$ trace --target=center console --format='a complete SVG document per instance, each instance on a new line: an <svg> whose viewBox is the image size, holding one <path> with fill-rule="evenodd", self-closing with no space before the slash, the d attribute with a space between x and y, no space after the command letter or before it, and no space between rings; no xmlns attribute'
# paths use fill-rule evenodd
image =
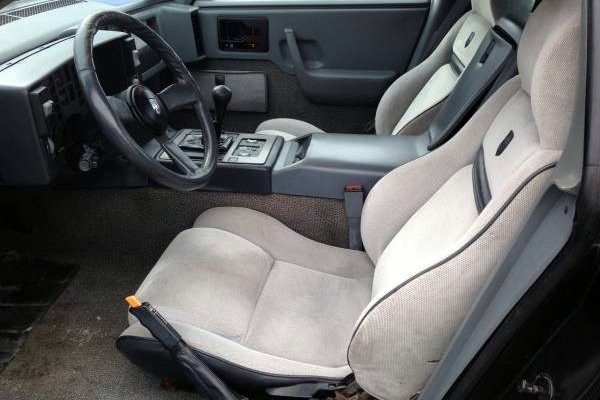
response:
<svg viewBox="0 0 600 400"><path fill-rule="evenodd" d="M232 97L231 89L222 82L215 82L216 84L212 91L213 102L215 106L213 123L215 131L219 141L218 150L217 168L208 185L208 189L267 194L272 192L272 171L280 153L284 140L278 136L247 133L227 132L222 129L227 107ZM195 129L182 129L171 140L175 143L193 160L198 163L203 162L204 152L203 131ZM164 151L158 149L157 158L162 162L172 166L170 158Z"/></svg>
<svg viewBox="0 0 600 400"><path fill-rule="evenodd" d="M273 168L278 159L284 141L281 137L268 135L228 132L223 132L220 138L217 168L207 188L214 190L223 190L264 194L272 193L272 174ZM191 129L183 129L177 133L173 140L194 161L201 163L204 157L204 147L202 137L202 131ZM162 163L172 165L169 156L163 151L158 151L157 156Z"/></svg>
<svg viewBox="0 0 600 400"><path fill-rule="evenodd" d="M367 193L374 186L376 182L393 169L409 162L427 153L429 141L425 136L356 134L315 133L303 138L285 142L280 156L274 167L272 175L272 192L307 196L343 199L345 185L361 185Z"/></svg>
<svg viewBox="0 0 600 400"><path fill-rule="evenodd" d="M217 169L207 189L265 194L274 193L343 199L345 186L349 184L361 185L367 192L387 173L398 166L413 160L427 153L429 141L423 136L404 136L316 133L285 142L280 136L259 134L224 132L221 136ZM179 131L173 140L184 150L189 157L199 163L203 160L202 131L186 129ZM170 157L160 150L157 156L161 162L171 165Z"/></svg>
<svg viewBox="0 0 600 400"><path fill-rule="evenodd" d="M267 134L230 132L222 130L227 107L232 95L231 90L221 82L212 90L214 105L214 128L219 141L219 152L215 174L211 178L207 189L264 194L274 193L340 199L344 199L344 190L347 185L359 185L368 192L378 180L393 169L427 153L430 141L427 135L406 136L316 133L286 141L281 136ZM198 165L204 161L204 148L203 131L196 129L181 129L170 138ZM176 169L169 156L154 140L151 145L156 147L148 150L162 163L171 168Z"/></svg>

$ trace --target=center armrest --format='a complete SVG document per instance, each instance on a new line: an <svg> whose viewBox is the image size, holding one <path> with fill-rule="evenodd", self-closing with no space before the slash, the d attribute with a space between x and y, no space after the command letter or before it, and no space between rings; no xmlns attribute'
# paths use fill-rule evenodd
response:
<svg viewBox="0 0 600 400"><path fill-rule="evenodd" d="M410 136L404 135L389 136L391 135L314 133L308 136L286 142L272 173L272 191L276 193L343 199L345 185L350 184L362 185L367 192L379 179L393 169L426 154L429 141L427 135Z"/></svg>

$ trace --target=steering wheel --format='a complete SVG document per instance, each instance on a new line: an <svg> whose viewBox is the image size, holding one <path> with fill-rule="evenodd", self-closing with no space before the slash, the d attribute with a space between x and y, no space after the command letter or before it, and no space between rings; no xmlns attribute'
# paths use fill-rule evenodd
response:
<svg viewBox="0 0 600 400"><path fill-rule="evenodd" d="M216 134L209 112L204 103L199 89L187 68L172 48L154 31L139 20L127 14L117 11L102 11L89 16L82 22L75 35L74 48L74 62L83 93L92 112L104 134L114 147L150 178L163 185L176 190L193 190L203 187L215 171L218 151ZM101 86L95 69L93 57L93 38L99 29L117 30L137 36L158 54L174 78L175 83L157 94L141 84L135 83L120 93L108 97ZM169 113L191 105L203 131L204 159L199 167L173 140L178 131L169 125ZM159 146L140 146L124 126L134 125L152 133L152 141L158 142ZM162 149L170 158L177 170L176 171L162 164L156 156L158 149ZM143 149L154 147L153 151Z"/></svg>

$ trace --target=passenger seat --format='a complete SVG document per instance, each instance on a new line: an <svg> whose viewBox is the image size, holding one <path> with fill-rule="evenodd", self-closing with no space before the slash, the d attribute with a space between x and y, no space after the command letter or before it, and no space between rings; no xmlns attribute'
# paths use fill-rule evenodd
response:
<svg viewBox="0 0 600 400"><path fill-rule="evenodd" d="M377 108L375 119L375 129L377 134L420 134L426 131L437 115L445 101L455 88L465 69L471 62L491 28L504 16L519 24L524 25L533 7L533 0L472 0L472 10L458 20L430 56L420 64L397 79L385 92ZM312 133L325 132L310 123L299 120L286 118L277 118L262 122L256 129L256 133L275 134L282 136L287 140Z"/></svg>

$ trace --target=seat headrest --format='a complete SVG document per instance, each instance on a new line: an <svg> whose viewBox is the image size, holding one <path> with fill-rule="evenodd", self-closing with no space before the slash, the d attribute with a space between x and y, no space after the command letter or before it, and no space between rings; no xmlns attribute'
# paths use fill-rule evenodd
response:
<svg viewBox="0 0 600 400"><path fill-rule="evenodd" d="M549 149L563 150L571 124L576 102L577 83L579 78L582 43L582 0L544 0L530 18L524 30L518 50L518 67L523 89L530 95L533 114L539 133L542 146Z"/></svg>
<svg viewBox="0 0 600 400"><path fill-rule="evenodd" d="M524 25L531 12L535 0L471 0L472 10L480 15L485 19L493 26L503 17L507 17L516 22L522 25Z"/></svg>

